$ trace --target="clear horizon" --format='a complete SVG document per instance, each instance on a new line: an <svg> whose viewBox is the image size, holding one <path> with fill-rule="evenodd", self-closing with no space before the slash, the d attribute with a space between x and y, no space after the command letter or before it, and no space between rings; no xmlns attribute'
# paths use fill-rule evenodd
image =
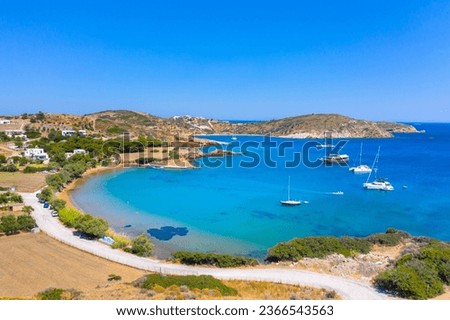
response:
<svg viewBox="0 0 450 320"><path fill-rule="evenodd" d="M34 2L20 1L4 4L0 13L0 114L7 115L38 112L84 114L113 109L124 109L140 111L163 117L187 114L209 118L235 120L268 120L314 113L337 113L359 119L410 122L450 122L450 1L412 1L396 3L382 0L368 3L350 1L345 4L328 1L317 3L283 1L276 4L229 1L225 3L212 3L205 1L158 3L138 1L130 5L100 1L95 3L80 1L74 5L53 1Z"/></svg>

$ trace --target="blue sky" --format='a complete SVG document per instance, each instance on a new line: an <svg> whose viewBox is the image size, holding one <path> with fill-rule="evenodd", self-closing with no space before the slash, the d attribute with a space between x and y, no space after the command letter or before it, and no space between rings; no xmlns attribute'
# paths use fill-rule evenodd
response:
<svg viewBox="0 0 450 320"><path fill-rule="evenodd" d="M95 1L53 1L3 1L0 10L0 114L14 114L39 111L83 114L108 109L133 109L161 116L188 114L224 119L269 119L311 113L339 113L359 118L380 120L427 121L450 121L450 1L379 1Z"/></svg>

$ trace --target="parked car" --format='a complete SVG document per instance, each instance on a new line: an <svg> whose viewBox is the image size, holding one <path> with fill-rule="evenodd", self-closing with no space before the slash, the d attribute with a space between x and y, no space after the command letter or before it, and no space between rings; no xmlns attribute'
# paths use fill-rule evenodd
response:
<svg viewBox="0 0 450 320"><path fill-rule="evenodd" d="M51 214L52 217L58 217L59 216L57 211L52 211Z"/></svg>
<svg viewBox="0 0 450 320"><path fill-rule="evenodd" d="M43 206L45 208L49 208L50 204L47 202L45 202Z"/></svg>

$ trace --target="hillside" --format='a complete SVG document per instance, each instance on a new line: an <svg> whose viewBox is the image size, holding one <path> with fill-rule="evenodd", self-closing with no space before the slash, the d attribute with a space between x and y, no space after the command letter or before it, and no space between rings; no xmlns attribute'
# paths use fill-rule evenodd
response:
<svg viewBox="0 0 450 320"><path fill-rule="evenodd" d="M252 134L302 138L323 138L325 132L331 132L334 137L347 138L392 137L394 132L418 132L413 126L398 123L386 122L376 122L354 119L336 114L314 114L254 123L229 123L229 122L190 116L176 116L169 118L163 118L144 113L126 110L111 110L79 116L62 114L29 115L25 117L14 117L20 128L26 128L40 131L44 136L52 130L79 129L87 130L88 134L95 134L107 138L120 135L125 132L129 132L132 138L143 135L168 141L173 141L176 134L184 139L193 134Z"/></svg>

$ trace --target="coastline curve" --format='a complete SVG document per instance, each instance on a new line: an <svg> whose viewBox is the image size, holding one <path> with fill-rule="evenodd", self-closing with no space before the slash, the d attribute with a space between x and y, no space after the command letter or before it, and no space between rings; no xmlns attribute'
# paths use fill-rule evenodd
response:
<svg viewBox="0 0 450 320"><path fill-rule="evenodd" d="M32 215L40 229L53 238L68 245L108 260L139 269L163 274L186 275L210 275L219 279L229 279L249 281L261 281L318 287L336 291L342 298L352 300L372 300L387 299L386 295L378 292L373 288L363 283L335 276L300 270L294 270L287 268L241 268L222 269L180 265L148 258L143 258L121 251L113 249L97 241L82 239L73 235L72 231L64 226L50 214L50 210L42 207L38 201L36 193L21 193L25 204L34 207Z"/></svg>

